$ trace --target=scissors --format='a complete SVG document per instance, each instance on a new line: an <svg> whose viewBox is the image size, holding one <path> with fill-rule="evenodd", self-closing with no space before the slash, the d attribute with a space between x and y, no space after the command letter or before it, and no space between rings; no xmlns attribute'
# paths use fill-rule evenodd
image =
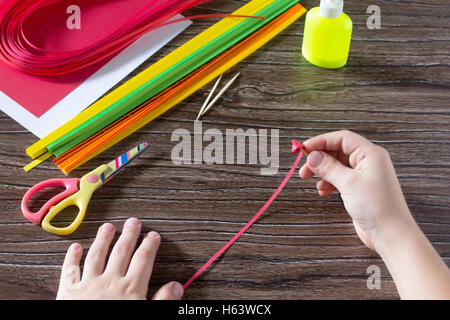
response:
<svg viewBox="0 0 450 320"><path fill-rule="evenodd" d="M107 164L102 165L85 175L80 179L75 178L57 179L46 180L30 188L23 197L21 207L23 215L30 221L36 224L41 224L42 228L48 232L59 235L68 235L74 232L79 226L83 220L90 200L94 192L104 184L111 180L114 176L133 160L139 156L149 148L149 145L145 142L136 147ZM33 213L28 208L28 202L33 195L42 190L59 186L66 187L65 191L58 194L45 203L39 211ZM80 210L75 218L69 226L65 227L57 227L51 224L55 216L70 206L75 206Z"/></svg>

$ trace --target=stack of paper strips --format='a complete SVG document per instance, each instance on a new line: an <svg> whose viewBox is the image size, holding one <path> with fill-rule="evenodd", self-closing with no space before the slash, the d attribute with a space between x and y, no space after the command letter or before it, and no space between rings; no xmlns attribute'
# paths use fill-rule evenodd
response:
<svg viewBox="0 0 450 320"><path fill-rule="evenodd" d="M266 19L240 18L226 18L205 31L95 103L76 117L27 149L27 153L33 158L41 158L35 164L53 155L58 156L55 161L64 172L69 172L119 141L160 115L208 83L259 48L301 16L306 10L294 0L253 0L232 14L239 15L262 16Z"/></svg>

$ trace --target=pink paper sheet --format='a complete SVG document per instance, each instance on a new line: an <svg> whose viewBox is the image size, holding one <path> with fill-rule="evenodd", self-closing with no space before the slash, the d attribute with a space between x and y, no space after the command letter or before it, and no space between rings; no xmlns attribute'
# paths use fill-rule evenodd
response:
<svg viewBox="0 0 450 320"><path fill-rule="evenodd" d="M33 14L25 25L25 31L32 41L43 48L61 50L73 50L92 43L116 29L147 5L148 0L120 0L110 1L68 0ZM36 117L40 117L53 106L76 88L110 60L105 60L82 71L66 76L54 78L43 78L31 76L16 70L0 61L0 90ZM70 15L66 11L68 6L77 4L81 10L81 30L68 30L66 22Z"/></svg>

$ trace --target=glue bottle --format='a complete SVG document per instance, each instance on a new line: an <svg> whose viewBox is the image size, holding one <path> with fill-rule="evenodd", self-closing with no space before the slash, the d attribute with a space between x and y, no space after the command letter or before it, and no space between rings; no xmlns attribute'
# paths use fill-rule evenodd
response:
<svg viewBox="0 0 450 320"><path fill-rule="evenodd" d="M309 10L306 17L303 40L302 53L305 59L317 66L328 69L335 69L343 67L347 63L350 46L352 30L352 21L348 15L343 12L343 0L321 0L320 7L316 7Z"/></svg>

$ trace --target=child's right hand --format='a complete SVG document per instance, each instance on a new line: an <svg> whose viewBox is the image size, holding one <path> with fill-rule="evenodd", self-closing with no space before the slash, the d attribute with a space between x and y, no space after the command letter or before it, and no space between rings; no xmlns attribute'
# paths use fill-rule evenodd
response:
<svg viewBox="0 0 450 320"><path fill-rule="evenodd" d="M387 151L359 135L349 131L339 131L317 136L304 142L306 152L309 154L306 164L301 168L299 173L301 178L308 179L315 175L320 178L316 186L320 195L325 196L337 189L340 193L347 211L353 219L354 226L358 235L365 245L374 250L378 251L377 246L382 234L399 229L394 227L415 224L405 200L393 166Z"/></svg>

